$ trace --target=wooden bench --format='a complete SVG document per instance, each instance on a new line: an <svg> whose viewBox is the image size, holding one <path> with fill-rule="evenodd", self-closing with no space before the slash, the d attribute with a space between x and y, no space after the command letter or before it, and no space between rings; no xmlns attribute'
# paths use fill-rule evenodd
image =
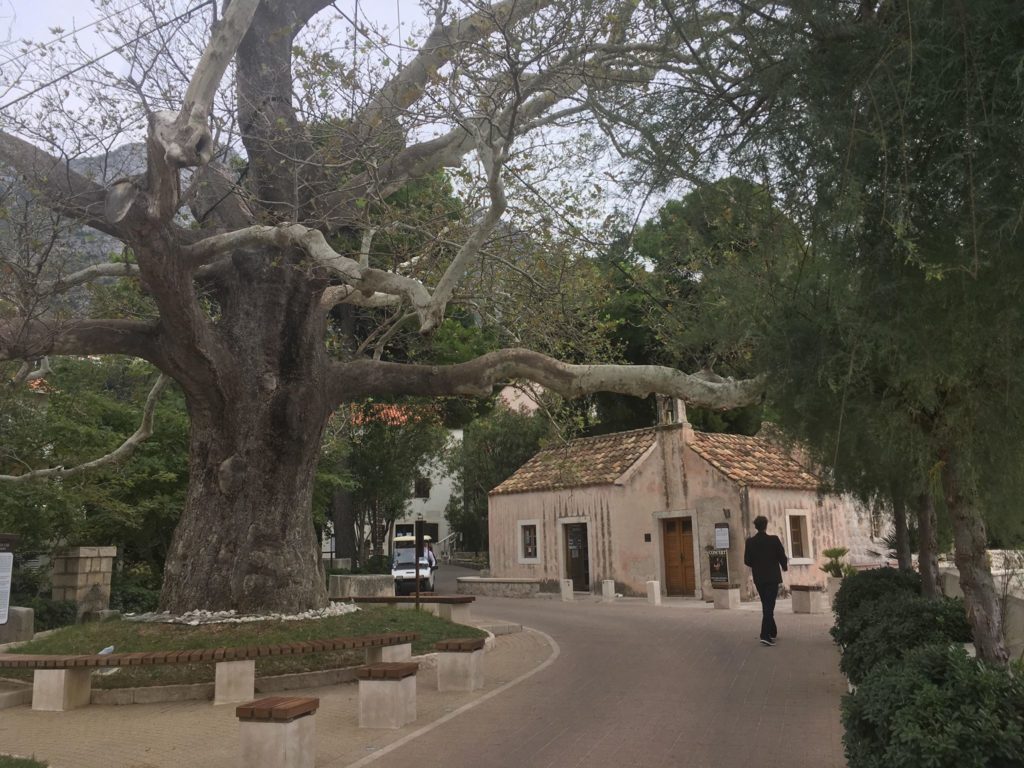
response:
<svg viewBox="0 0 1024 768"><path fill-rule="evenodd" d="M415 662L369 664L357 669L359 684L359 728L385 728L396 729L416 720L416 676L419 665Z"/></svg>
<svg viewBox="0 0 1024 768"><path fill-rule="evenodd" d="M313 768L315 757L315 720L313 716L319 707L319 698L293 697L268 697L241 705L236 708L236 715L240 722L241 764L249 768Z"/></svg>
<svg viewBox="0 0 1024 768"><path fill-rule="evenodd" d="M484 687L483 663L485 638L454 638L435 642L435 649L438 653L437 660L437 684L439 692L456 691L471 691Z"/></svg>
<svg viewBox="0 0 1024 768"><path fill-rule="evenodd" d="M127 667L143 665L198 663L216 663L215 703L234 703L254 698L255 662L257 658L348 650L365 650L367 663L380 662L384 649L390 650L392 657L410 658L412 642L418 638L418 633L397 632L384 634L257 646L212 648L180 651L114 653L107 655L38 655L14 653L0 654L0 668L34 669L32 709L51 711L63 711L87 705L91 694L91 673L96 668Z"/></svg>
<svg viewBox="0 0 1024 768"><path fill-rule="evenodd" d="M475 596L469 595L422 595L418 602L427 606L436 606L438 615L442 618L459 624L470 625L470 604L475 601ZM401 607L410 607L415 605L417 601L415 596L355 596L344 598L331 598L336 602L349 602L371 604L383 604Z"/></svg>

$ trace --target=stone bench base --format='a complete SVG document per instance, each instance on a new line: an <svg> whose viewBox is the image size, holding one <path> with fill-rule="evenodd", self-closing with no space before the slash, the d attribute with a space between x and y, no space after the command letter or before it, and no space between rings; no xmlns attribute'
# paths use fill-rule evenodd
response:
<svg viewBox="0 0 1024 768"><path fill-rule="evenodd" d="M454 623L471 626L471 605L467 603L465 604L439 604L439 617L445 619Z"/></svg>
<svg viewBox="0 0 1024 768"><path fill-rule="evenodd" d="M367 648L365 654L365 663L368 665L381 663L404 662L410 660L412 655L412 647L411 643L407 643L392 646L376 647Z"/></svg>
<svg viewBox="0 0 1024 768"><path fill-rule="evenodd" d="M319 700L281 699L285 702L311 702L310 706L306 706L298 716L279 719L274 711L243 715L243 711L275 699L265 699L245 707L239 707L237 711L240 721L241 764L247 768L313 768L316 754L315 741L315 713Z"/></svg>
<svg viewBox="0 0 1024 768"><path fill-rule="evenodd" d="M91 693L91 674L93 670L89 668L74 668L72 669L36 669L33 678L32 709L42 711L66 711L89 705Z"/></svg>
<svg viewBox="0 0 1024 768"><path fill-rule="evenodd" d="M360 728L397 729L416 720L416 685L415 662L402 665L410 667L412 673L401 676L371 677L365 676L367 671L378 669L384 665L371 666L360 668L360 677L358 685L358 719Z"/></svg>
<svg viewBox="0 0 1024 768"><path fill-rule="evenodd" d="M486 643L485 638L454 638L437 642L434 646L437 652L437 683L439 692L454 691L472 691L483 687L483 656Z"/></svg>

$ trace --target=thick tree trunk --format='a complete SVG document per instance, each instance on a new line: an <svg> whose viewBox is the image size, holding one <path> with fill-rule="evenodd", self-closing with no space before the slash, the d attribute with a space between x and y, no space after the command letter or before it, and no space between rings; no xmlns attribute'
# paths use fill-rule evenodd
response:
<svg viewBox="0 0 1024 768"><path fill-rule="evenodd" d="M161 608L176 613L194 609L222 610L233 609L246 613L295 612L327 605L324 573L311 513L311 500L321 431L314 425L289 439L278 429L260 434L261 418L253 418L252 440L230 441L231 430L207 422L193 414L190 454L190 481L184 513L177 527L165 569Z"/></svg>
<svg viewBox="0 0 1024 768"><path fill-rule="evenodd" d="M960 586L964 594L968 618L973 630L974 642L979 658L992 663L1005 665L1009 659L1002 628L1002 609L987 559L987 536L985 526L976 506L963 486L961 471L955 449L944 451L942 467L943 487L954 533L955 559L960 578Z"/></svg>
<svg viewBox="0 0 1024 768"><path fill-rule="evenodd" d="M931 598L938 598L942 593L937 559L938 553L937 528L936 515L932 496L930 492L924 492L917 497L917 513L919 548L918 553L919 570L922 580L922 595Z"/></svg>
<svg viewBox="0 0 1024 768"><path fill-rule="evenodd" d="M913 566L910 544L905 501L901 495L895 493L892 499L894 524L896 539L896 551L898 566L901 570L912 570Z"/></svg>

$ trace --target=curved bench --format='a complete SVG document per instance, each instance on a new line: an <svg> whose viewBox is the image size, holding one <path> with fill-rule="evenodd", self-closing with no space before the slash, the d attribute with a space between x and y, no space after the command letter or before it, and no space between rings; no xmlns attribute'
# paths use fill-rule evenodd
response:
<svg viewBox="0 0 1024 768"><path fill-rule="evenodd" d="M470 611L469 604L475 601L475 596L469 595L432 595L421 595L418 602L428 606L437 606L437 613L440 617L459 624L470 625ZM417 601L416 596L356 596L344 598L330 598L335 602L346 602L380 604L384 604L402 607L415 605Z"/></svg>
<svg viewBox="0 0 1024 768"><path fill-rule="evenodd" d="M0 668L34 669L32 708L38 710L63 711L87 705L91 694L91 672L96 668L167 664L216 663L215 703L239 702L254 697L255 663L256 658L347 650L366 649L367 664L380 661L382 649L394 647L398 656L411 656L411 643L419 637L415 632L397 632L384 634L257 646L227 647L173 651L113 653L106 655L42 655L11 653L0 654Z"/></svg>

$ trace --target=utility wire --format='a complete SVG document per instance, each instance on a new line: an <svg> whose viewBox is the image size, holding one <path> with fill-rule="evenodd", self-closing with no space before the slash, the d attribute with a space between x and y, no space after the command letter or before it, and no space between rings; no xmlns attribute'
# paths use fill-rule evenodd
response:
<svg viewBox="0 0 1024 768"><path fill-rule="evenodd" d="M0 106L0 111L5 110L16 104L29 98L43 90L65 79L113 54L121 51L165 27L188 18L201 9L207 6L215 5L215 0L204 0L197 5L181 14L158 25L152 29L100 55L89 60L56 78L38 86L30 91Z"/></svg>
<svg viewBox="0 0 1024 768"><path fill-rule="evenodd" d="M102 23L110 20L118 16L143 5L146 0L138 0L135 3L121 10L108 15L83 26L71 30L63 34L44 43L38 44L44 47L48 47L74 36L83 31ZM9 65L31 55L32 49L6 59L1 63L4 65Z"/></svg>

